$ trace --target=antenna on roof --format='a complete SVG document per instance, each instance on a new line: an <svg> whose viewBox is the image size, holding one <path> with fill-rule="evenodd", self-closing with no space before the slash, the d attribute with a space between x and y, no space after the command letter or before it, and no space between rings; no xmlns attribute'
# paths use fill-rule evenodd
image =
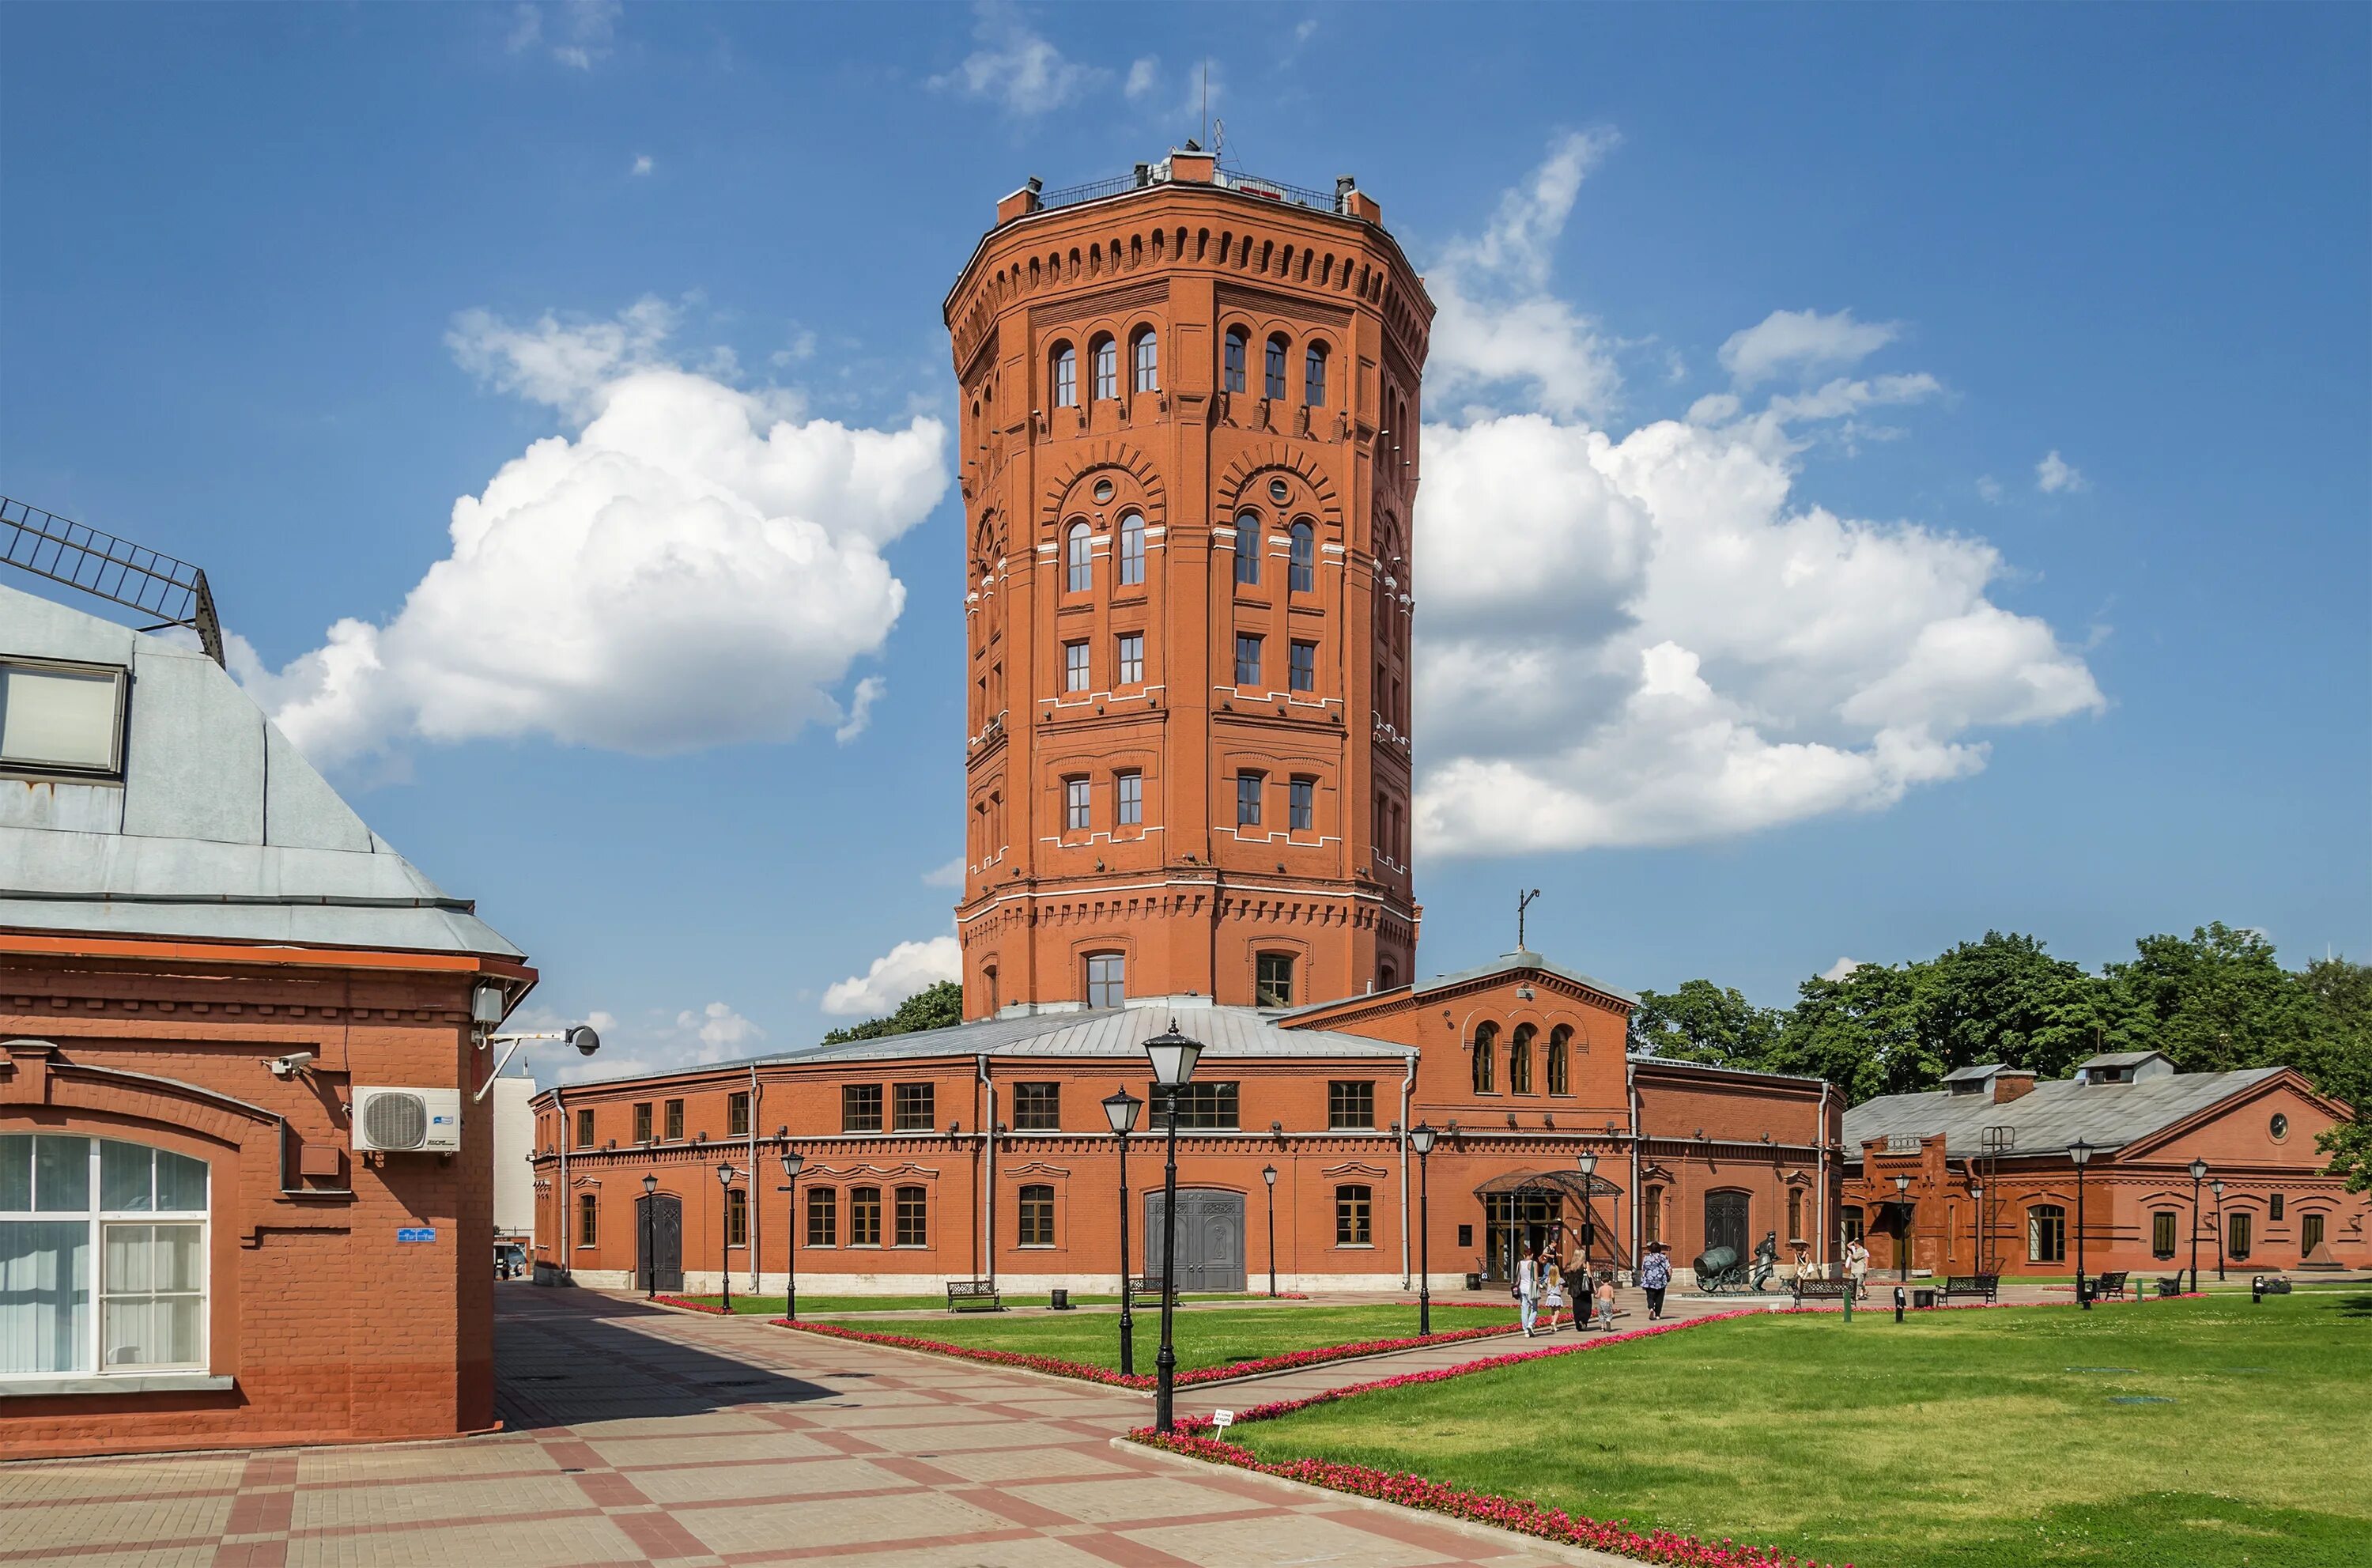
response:
<svg viewBox="0 0 2372 1568"><path fill-rule="evenodd" d="M225 664L224 641L205 575L200 568L11 498L0 495L0 561L28 573L156 618L156 624L138 629L147 633L178 626L195 633L204 653L221 667Z"/></svg>
<svg viewBox="0 0 2372 1568"><path fill-rule="evenodd" d="M1209 61L1207 55L1202 64L1201 121L1202 140L1207 143L1209 139L1210 119L1208 109Z"/></svg>
<svg viewBox="0 0 2372 1568"><path fill-rule="evenodd" d="M1541 896L1541 889L1535 889L1519 894L1518 902L1518 936L1517 952L1526 951L1525 937L1525 916L1529 904Z"/></svg>

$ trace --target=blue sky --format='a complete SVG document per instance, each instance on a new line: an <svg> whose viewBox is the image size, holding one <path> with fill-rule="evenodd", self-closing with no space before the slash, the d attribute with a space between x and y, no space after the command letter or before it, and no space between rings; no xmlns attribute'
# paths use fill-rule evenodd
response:
<svg viewBox="0 0 2372 1568"><path fill-rule="evenodd" d="M2363 8L759 8L546 6L8 7L0 11L0 490L203 563L250 654L250 684L390 839L534 955L549 1010L617 1020L610 1067L796 1045L929 964L953 896L926 879L960 849L959 540L938 426L952 406L939 300L1006 190L1118 174L1195 133L1203 60L1231 161L1306 186L1355 171L1444 304L1431 371L1419 570L1422 966L1452 970L1509 946L1515 889L1538 885L1532 946L1631 988L1711 975L1773 1003L1839 958L1901 960L1994 927L2030 930L2087 965L2212 918L2263 927L2291 958L2372 947L2366 778L2372 399L2372 35ZM490 530L466 561L448 532L463 497ZM695 563L669 587L634 588L678 544Z"/></svg>

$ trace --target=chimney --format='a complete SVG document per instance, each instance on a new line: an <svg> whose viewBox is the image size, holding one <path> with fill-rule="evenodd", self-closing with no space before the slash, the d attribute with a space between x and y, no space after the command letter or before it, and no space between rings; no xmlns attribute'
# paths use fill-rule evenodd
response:
<svg viewBox="0 0 2372 1568"><path fill-rule="evenodd" d="M2006 1104L2031 1092L2035 1086L2035 1075L2031 1071L2011 1068L2006 1068L1994 1074L1992 1079L1994 1104Z"/></svg>

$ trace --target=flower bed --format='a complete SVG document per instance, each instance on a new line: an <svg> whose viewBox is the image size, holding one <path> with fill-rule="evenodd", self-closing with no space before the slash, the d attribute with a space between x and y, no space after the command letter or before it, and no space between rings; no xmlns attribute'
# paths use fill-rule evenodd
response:
<svg viewBox="0 0 2372 1568"><path fill-rule="evenodd" d="M679 1296L661 1294L648 1299L658 1305L680 1309L717 1316L733 1316L722 1306L689 1300Z"/></svg>
<svg viewBox="0 0 2372 1568"><path fill-rule="evenodd" d="M959 1345L920 1337L857 1330L829 1323L774 1318L773 1326L827 1336L1016 1367L1131 1389L1152 1389L1157 1381L1151 1374L1124 1374L1110 1368L1032 1353ZM1519 1326L1513 1322L1409 1337L1314 1347L1225 1365L1177 1373L1172 1383L1180 1388L1291 1370L1343 1360L1513 1333Z"/></svg>

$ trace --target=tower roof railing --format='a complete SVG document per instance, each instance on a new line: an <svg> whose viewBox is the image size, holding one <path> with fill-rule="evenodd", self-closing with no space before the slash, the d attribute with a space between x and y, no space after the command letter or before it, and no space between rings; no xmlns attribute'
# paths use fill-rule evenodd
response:
<svg viewBox="0 0 2372 1568"><path fill-rule="evenodd" d="M1214 170L1211 185L1252 197L1339 215L1343 209L1343 190L1322 191L1248 174L1238 169L1221 167ZM1040 193L1037 210L1043 211L1084 203L1132 191L1170 182L1166 163L1139 165L1132 174L1078 184Z"/></svg>
<svg viewBox="0 0 2372 1568"><path fill-rule="evenodd" d="M204 572L199 567L12 498L0 495L0 563L150 616L157 621L144 632L179 626L196 633L203 651L220 666L226 660L222 633Z"/></svg>

